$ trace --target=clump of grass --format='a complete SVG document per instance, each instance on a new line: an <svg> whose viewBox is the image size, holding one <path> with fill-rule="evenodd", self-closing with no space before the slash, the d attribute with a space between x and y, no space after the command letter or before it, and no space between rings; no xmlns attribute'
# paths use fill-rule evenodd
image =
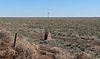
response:
<svg viewBox="0 0 100 59"><path fill-rule="evenodd" d="M83 52L82 52L78 53L78 55L76 57L76 59L93 59L91 55L87 53Z"/></svg>
<svg viewBox="0 0 100 59"><path fill-rule="evenodd" d="M12 38L9 32L8 32L4 30L0 30L0 58L4 58L7 59L5 58L11 59L13 55L14 56L15 55L15 51L12 47Z"/></svg>
<svg viewBox="0 0 100 59"><path fill-rule="evenodd" d="M3 58L4 59L8 58L7 59L17 58L15 59L33 59L33 56L34 56L35 59L36 54L35 56L34 55L35 54L37 53L35 51L35 49L33 49L31 44L27 41L24 39L22 39L18 38L16 44L15 49L13 46L13 39L9 32L3 30L1 31L0 32L0 59Z"/></svg>

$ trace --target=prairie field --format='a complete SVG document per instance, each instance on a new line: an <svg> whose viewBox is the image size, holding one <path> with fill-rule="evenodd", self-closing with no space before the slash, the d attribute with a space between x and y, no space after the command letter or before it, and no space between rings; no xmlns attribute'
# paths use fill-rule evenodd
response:
<svg viewBox="0 0 100 59"><path fill-rule="evenodd" d="M8 38L9 37L13 37L12 38L10 42L11 43L7 42L7 43L12 45L8 45L7 47L10 47L12 52L13 49L13 55L8 53L7 56L8 59L12 59L12 56L15 56L16 58L17 59L21 59L22 56L22 59L55 59L100 59L100 17L48 17L50 18L46 17L1 17L0 20L0 32L1 30L0 37L0 46L2 47L6 46L1 43L4 38L2 38L2 36L7 37L6 39L5 37L6 41ZM46 30L49 32L50 32L51 38L51 40L44 40L45 29ZM16 33L18 34L16 43L16 47L14 48L12 48L15 32ZM1 51L4 50L8 50L6 49L1 49L0 47L0 59L6 59L5 54ZM7 35L5 31L10 32L10 36L9 34ZM29 55L28 57L24 57L27 55ZM2 34L3 31L3 35ZM18 54L20 55L17 55Z"/></svg>

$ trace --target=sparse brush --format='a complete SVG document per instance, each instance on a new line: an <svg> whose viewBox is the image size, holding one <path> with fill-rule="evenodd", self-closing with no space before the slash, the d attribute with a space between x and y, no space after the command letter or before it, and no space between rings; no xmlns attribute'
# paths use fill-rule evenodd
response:
<svg viewBox="0 0 100 59"><path fill-rule="evenodd" d="M4 30L1 30L0 33L0 58L5 58L6 59L6 58L10 59L13 58L11 57L15 55L15 51L12 47L12 36L11 38L10 33Z"/></svg>
<svg viewBox="0 0 100 59"><path fill-rule="evenodd" d="M14 58L19 59L38 59L36 58L45 59L45 58L48 59L46 58L53 59L67 59L65 58L66 56L61 48L54 47L52 48L48 47L47 49L47 46L44 45L44 48L41 44L41 46L33 44L30 44L26 39L18 38L17 39L15 48L11 46L14 45L12 43L12 39L10 35L8 35L8 32L2 32L4 31L0 32L1 37L0 40L1 44L0 45L1 50L0 48L0 58L2 58L7 59L5 58L12 59ZM4 47L6 48L1 48Z"/></svg>
<svg viewBox="0 0 100 59"><path fill-rule="evenodd" d="M16 53L15 58L18 59L33 59L37 57L38 55L36 48L37 49L38 49L37 46L32 44L32 45L27 41L24 39L20 39L18 40L17 41L16 46L15 51L16 49Z"/></svg>
<svg viewBox="0 0 100 59"><path fill-rule="evenodd" d="M74 54L76 58L77 59L86 59L93 56L94 58L95 59L97 58L100 59L100 20L96 20L99 19L100 19L100 18L67 18L50 18L50 20L45 20L48 18L44 18L44 17L42 18L0 18L0 29L7 29L5 30L0 30L0 59L12 59L14 56L17 59L70 59L71 56L72 58ZM48 29L52 32L50 32L52 35L52 39L55 39L53 40L46 41L44 40L40 40L38 39L43 39L44 33L44 29ZM11 34L15 34L17 31L18 35L16 43L15 48L13 47L14 39ZM63 51L63 49L71 49L72 51L72 55L71 53L67 51L68 52ZM64 57L66 57L65 54L67 54L67 58ZM24 37L23 38L21 37L20 36L20 35ZM83 53L79 53L82 51L83 51ZM36 43L38 44L36 46L36 44L33 43ZM11 33L9 32L10 30L11 32ZM16 19L18 20L13 20ZM22 20L23 19L25 20ZM55 20L56 19L58 20ZM84 20L85 19L87 20ZM7 30L9 31L6 31ZM29 41L31 42L28 42Z"/></svg>
<svg viewBox="0 0 100 59"><path fill-rule="evenodd" d="M93 59L91 55L87 53L84 52L80 52L76 57L76 59Z"/></svg>
<svg viewBox="0 0 100 59"><path fill-rule="evenodd" d="M15 48L11 46L13 45L13 40L9 32L5 31L0 31L0 59L2 58L5 59L13 59L13 57L17 59L33 59L38 56L37 49L36 51L37 47L35 45L31 45L29 42L24 39L17 38L17 40Z"/></svg>
<svg viewBox="0 0 100 59"><path fill-rule="evenodd" d="M39 49L40 59L49 59L47 58L52 59L66 59L66 55L63 49L56 47L51 47L43 45L42 45L39 47L40 51Z"/></svg>

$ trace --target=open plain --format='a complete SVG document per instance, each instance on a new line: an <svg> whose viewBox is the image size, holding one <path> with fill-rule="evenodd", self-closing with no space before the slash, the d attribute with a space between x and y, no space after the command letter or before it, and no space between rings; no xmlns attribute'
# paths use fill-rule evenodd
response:
<svg viewBox="0 0 100 59"><path fill-rule="evenodd" d="M12 58L21 59L100 59L100 18L98 17L48 17L50 18L46 17L1 17L0 20L0 59L14 59ZM51 39L44 40L45 31L49 32L50 37L49 38ZM17 34L16 44L15 47L12 47L14 39L14 36L16 32Z"/></svg>

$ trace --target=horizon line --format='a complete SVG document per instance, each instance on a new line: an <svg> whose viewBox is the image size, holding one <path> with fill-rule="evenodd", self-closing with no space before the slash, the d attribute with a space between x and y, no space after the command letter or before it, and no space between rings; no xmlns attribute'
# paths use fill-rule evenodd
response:
<svg viewBox="0 0 100 59"><path fill-rule="evenodd" d="M51 17L100 17L100 16L48 16ZM49 17L47 16L0 16L1 17Z"/></svg>

